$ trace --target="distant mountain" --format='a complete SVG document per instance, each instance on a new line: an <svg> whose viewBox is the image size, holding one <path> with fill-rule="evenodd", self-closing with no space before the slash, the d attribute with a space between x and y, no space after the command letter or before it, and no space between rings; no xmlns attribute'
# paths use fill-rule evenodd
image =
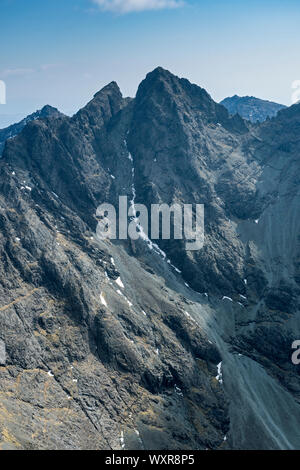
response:
<svg viewBox="0 0 300 470"><path fill-rule="evenodd" d="M10 138L14 137L19 134L28 123L37 119L53 117L58 117L62 115L56 108L46 105L41 109L28 116L19 122L3 129L0 129L0 156L1 156L6 140Z"/></svg>
<svg viewBox="0 0 300 470"><path fill-rule="evenodd" d="M271 118L276 116L279 110L287 107L281 104L249 96L241 97L234 95L233 97L229 97L220 102L228 111L232 115L238 114L242 117L252 122L261 122L265 121L268 117Z"/></svg>

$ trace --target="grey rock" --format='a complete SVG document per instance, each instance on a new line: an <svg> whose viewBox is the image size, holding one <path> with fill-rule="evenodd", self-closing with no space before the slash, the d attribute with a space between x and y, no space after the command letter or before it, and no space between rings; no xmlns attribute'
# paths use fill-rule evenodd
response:
<svg viewBox="0 0 300 470"><path fill-rule="evenodd" d="M299 449L297 426L300 416L299 369L291 363L291 343L300 336L299 307L299 147L300 105L279 112L276 118L253 127L239 116L230 116L226 109L212 100L205 90L158 67L143 81L134 100L123 98L116 83L112 83L96 94L90 103L71 118L38 119L28 123L18 135L6 142L0 165L0 332L6 351L6 362L0 368L0 448L39 449L219 449ZM200 252L186 252L183 242L160 240L159 245L180 272L142 241L97 241L95 209L103 202L117 203L119 195L132 196L132 184L136 185L136 203L205 203L205 247ZM124 289L115 282L120 275Z"/></svg>
<svg viewBox="0 0 300 470"><path fill-rule="evenodd" d="M42 109L35 112L23 119L19 122L2 129L0 129L0 158L7 140L14 137L19 134L28 123L32 121L37 119L56 118L62 116L62 115L57 109L47 105L42 108Z"/></svg>
<svg viewBox="0 0 300 470"><path fill-rule="evenodd" d="M264 120L275 117L280 110L286 108L286 106L281 104L253 97L247 96L241 97L234 95L235 96L226 98L220 102L228 111L232 115L238 114L242 117L254 123L266 121Z"/></svg>
<svg viewBox="0 0 300 470"><path fill-rule="evenodd" d="M5 366L6 362L6 349L5 344L1 339L0 342L0 366Z"/></svg>

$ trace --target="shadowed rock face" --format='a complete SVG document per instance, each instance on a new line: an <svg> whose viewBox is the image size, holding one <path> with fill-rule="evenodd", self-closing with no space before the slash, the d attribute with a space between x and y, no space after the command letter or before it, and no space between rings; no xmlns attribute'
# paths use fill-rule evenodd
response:
<svg viewBox="0 0 300 470"><path fill-rule="evenodd" d="M19 122L3 129L0 129L0 159L4 148L5 143L7 139L12 138L19 134L28 123L34 120L39 119L50 118L54 118L62 116L62 115L57 109L47 105L43 107L43 108L28 116Z"/></svg>
<svg viewBox="0 0 300 470"><path fill-rule="evenodd" d="M298 368L291 363L291 343L300 337L299 302L299 148L300 105L281 111L275 119L254 127L238 116L231 117L224 107L215 103L203 89L158 67L143 81L134 100L123 98L114 81L98 93L88 105L71 118L65 116L29 122L18 136L7 141L0 165L0 391L0 447L31 449L198 449L245 448L280 449L300 447L297 430L300 416ZM104 202L117 203L120 194L132 199L132 184L136 193L136 203L205 203L205 247L197 252L186 252L183 242L167 241L158 243L166 253L166 260L143 241L98 241L95 236L97 206Z"/></svg>
<svg viewBox="0 0 300 470"><path fill-rule="evenodd" d="M238 114L242 117L254 123L258 122L262 122L269 118L275 117L280 110L286 108L286 106L280 104L265 100L259 99L251 96L240 97L236 95L235 96L226 98L220 102L228 111L232 115Z"/></svg>

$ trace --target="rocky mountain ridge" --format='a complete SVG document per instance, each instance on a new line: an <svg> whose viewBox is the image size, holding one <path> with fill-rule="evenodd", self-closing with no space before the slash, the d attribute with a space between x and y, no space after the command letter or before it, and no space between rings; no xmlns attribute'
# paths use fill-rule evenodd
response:
<svg viewBox="0 0 300 470"><path fill-rule="evenodd" d="M112 83L96 94L90 103L71 118L60 115L55 119L35 120L27 124L19 135L7 141L0 165L0 250L1 254L0 315L0 344L5 353L0 356L0 448L69 449L272 449L299 448L298 425L300 414L299 368L291 363L291 343L300 335L299 304L299 148L300 105L280 111L277 117L255 127L238 116L231 117L224 107L214 102L204 90L159 68L149 74L140 86L135 99L124 99L116 83ZM103 202L117 203L120 194L137 203L200 203L205 205L205 247L198 252L187 252L180 241L159 241L159 251L146 241L98 241L95 234L97 224L96 209Z"/></svg>
<svg viewBox="0 0 300 470"><path fill-rule="evenodd" d="M19 134L28 123L34 120L38 119L55 117L59 117L61 114L57 109L47 105L42 108L42 109L35 112L23 119L19 123L13 124L6 128L0 129L0 158L3 151L5 143L9 138L12 138Z"/></svg>
<svg viewBox="0 0 300 470"><path fill-rule="evenodd" d="M247 96L241 97L237 95L233 95L235 96L226 98L220 102L228 111L232 115L239 114L241 117L254 123L261 122L276 116L278 112L283 109L287 106L266 100L264 100L251 96Z"/></svg>

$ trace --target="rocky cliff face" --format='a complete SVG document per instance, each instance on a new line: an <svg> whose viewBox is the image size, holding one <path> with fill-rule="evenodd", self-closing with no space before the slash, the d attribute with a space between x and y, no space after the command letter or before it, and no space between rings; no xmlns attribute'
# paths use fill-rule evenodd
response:
<svg viewBox="0 0 300 470"><path fill-rule="evenodd" d="M216 104L204 90L159 68L149 74L142 83L134 100L123 98L116 83L112 83L96 94L92 101L72 118L64 117L29 122L18 136L7 141L0 165L0 270L0 447L31 449L196 449L251 448L279 449L300 447L297 431L300 416L298 368L291 363L291 343L300 337L299 306L299 148L300 105L281 111L277 118L254 127L238 116L231 117L223 106ZM104 202L117 203L120 194L137 203L205 203L205 245L201 251L187 252L181 241L160 241L158 247L146 241L98 241L95 235L97 206Z"/></svg>
<svg viewBox="0 0 300 470"><path fill-rule="evenodd" d="M8 127L0 129L0 159L4 148L5 142L9 139L14 137L19 134L28 123L34 120L39 119L55 117L59 117L61 114L57 109L47 105L43 107L43 108L28 116L19 122Z"/></svg>
<svg viewBox="0 0 300 470"><path fill-rule="evenodd" d="M254 123L258 122L262 122L270 118L275 117L280 110L286 108L286 106L280 104L265 100L260 99L250 96L241 97L234 95L233 97L229 97L222 100L220 104L224 106L229 112L232 115L238 114L245 119L250 121Z"/></svg>

